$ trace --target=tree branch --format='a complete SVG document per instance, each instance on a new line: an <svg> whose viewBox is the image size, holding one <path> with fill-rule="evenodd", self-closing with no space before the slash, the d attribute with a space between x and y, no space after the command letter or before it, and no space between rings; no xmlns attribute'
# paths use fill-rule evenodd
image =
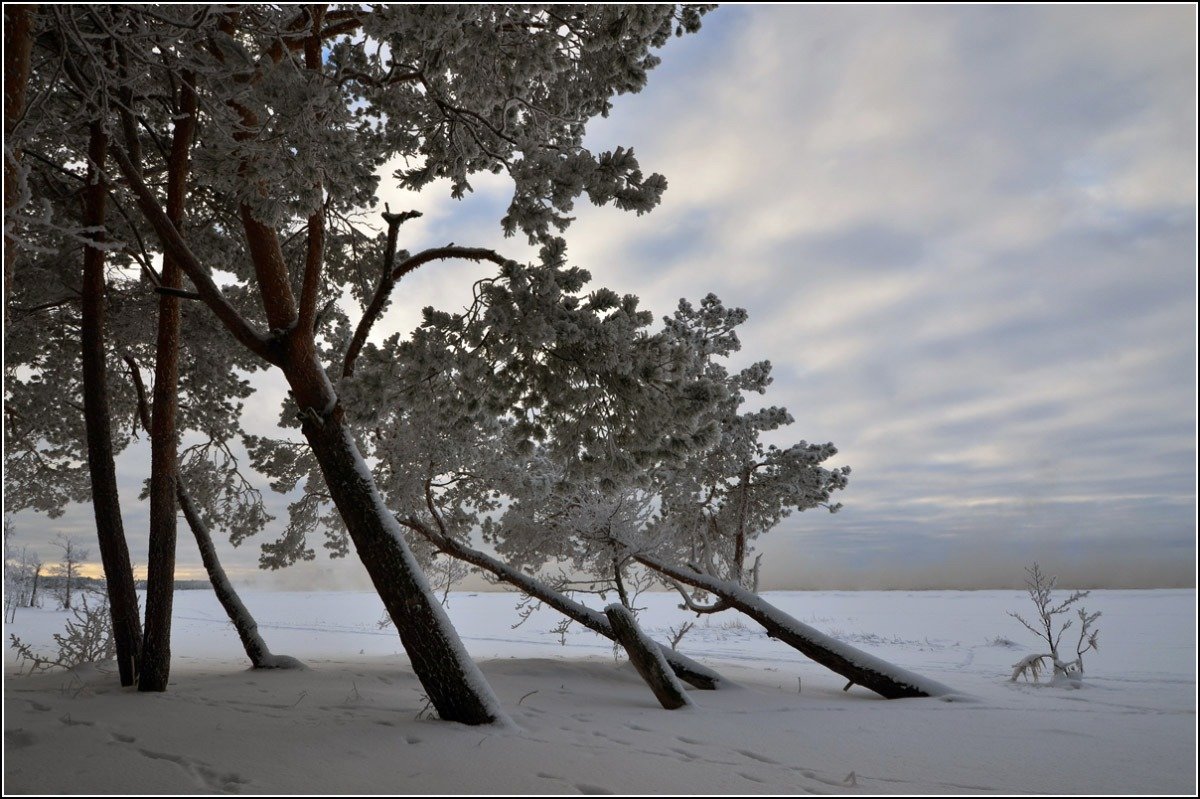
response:
<svg viewBox="0 0 1200 799"><path fill-rule="evenodd" d="M80 301L78 297L67 297L32 306L24 307L12 306L12 311L16 313L29 314L60 307Z"/></svg>
<svg viewBox="0 0 1200 799"><path fill-rule="evenodd" d="M126 353L123 358L129 368L134 385L137 399L137 412L142 425L148 434L151 429L151 418L145 388L139 366L133 356Z"/></svg>
<svg viewBox="0 0 1200 799"><path fill-rule="evenodd" d="M325 234L325 220L323 204L308 218L308 231L305 262L297 324L297 328L302 331L311 331L314 326L324 252ZM312 25L311 35L304 40L305 66L308 70L321 71L321 47L322 25L326 9L325 5L315 5L310 10ZM317 194L323 194L322 183L319 176L316 182Z"/></svg>
<svg viewBox="0 0 1200 799"><path fill-rule="evenodd" d="M183 299L202 300L201 295L197 292L187 291L187 290L160 285L155 287L154 291L161 295L177 297Z"/></svg>
<svg viewBox="0 0 1200 799"><path fill-rule="evenodd" d="M502 266L508 261L494 251L486 248L470 248L451 246L429 249L410 257L389 271L385 269L384 274L373 298L355 332L343 364L343 378L353 374L353 366L371 328L382 312L392 288L399 279L423 265L436 260L461 259L479 262L490 261Z"/></svg>
<svg viewBox="0 0 1200 799"><path fill-rule="evenodd" d="M717 613L733 607L727 600L721 599L709 606L698 605L689 595L684 587L678 581L671 579L666 579L666 582L674 588L680 594L685 604L680 607L696 613L699 615Z"/></svg>
<svg viewBox="0 0 1200 799"><path fill-rule="evenodd" d="M280 359L273 351L270 340L256 330L229 302L220 289L205 271L164 211L123 148L114 146L110 151L117 162L145 217L154 229L165 250L171 254L198 289L199 296L238 341L268 362L278 365Z"/></svg>
<svg viewBox="0 0 1200 799"><path fill-rule="evenodd" d="M370 328L381 313L395 281L392 275L394 267L395 249L399 226L405 221L422 216L421 212L415 210L393 215L385 204L384 219L388 226L388 232L383 271L380 279L380 283L357 328L344 358L342 372L343 377L352 376L354 362L365 341Z"/></svg>

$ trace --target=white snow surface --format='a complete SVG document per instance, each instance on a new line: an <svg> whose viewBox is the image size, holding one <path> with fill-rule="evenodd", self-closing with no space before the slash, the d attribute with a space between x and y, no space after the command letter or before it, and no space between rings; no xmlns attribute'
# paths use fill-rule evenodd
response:
<svg viewBox="0 0 1200 799"><path fill-rule="evenodd" d="M1013 664L1038 644L1006 611L1024 611L1024 591L766 592L765 598L797 619L885 660L952 687L953 698L885 700L858 686L842 692L845 680L767 636L758 625L731 611L700 619L679 648L737 684L714 692L688 689L694 706L666 712L610 641L574 627L562 646L551 630L561 617L545 608L514 630L516 594L452 593L448 613L515 726L471 727L432 720L394 630L377 628L383 607L373 592L243 593L271 650L304 659L310 671L249 671L237 637L211 591L180 591L175 598L171 681L167 693L143 694L119 687L112 664L34 676L17 676L11 648L5 652L5 793L319 793L452 794L495 793L881 794L942 793L1196 793L1196 592L1190 590L1092 591L1087 607L1101 611L1101 650L1088 654L1082 689L1009 682ZM658 641L668 641L667 628L696 617L677 608L677 594L643 594L639 624ZM61 611L21 609L5 630L46 649L67 616Z"/></svg>

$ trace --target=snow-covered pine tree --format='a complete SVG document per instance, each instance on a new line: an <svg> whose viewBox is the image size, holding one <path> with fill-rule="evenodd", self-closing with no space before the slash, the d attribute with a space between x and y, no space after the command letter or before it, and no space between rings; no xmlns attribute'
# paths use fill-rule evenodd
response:
<svg viewBox="0 0 1200 799"><path fill-rule="evenodd" d="M698 29L705 6L318 6L305 7L45 6L35 18L34 59L31 80L87 125L32 124L13 140L37 148L39 130L91 131L87 146L76 136L67 150L92 165L92 192L100 185L127 214L139 214L197 290L186 295L207 305L232 337L257 358L283 371L302 420L302 431L355 546L396 624L416 671L441 717L475 724L496 719L501 713L422 579L394 519L383 504L344 418L346 413L319 357L320 311L348 282L338 268L346 258L326 258L332 217L372 203L378 166L394 155L408 156L415 165L398 175L401 185L417 190L438 177L448 177L457 196L469 189L469 176L483 170L508 172L515 188L504 228L542 241L567 225L573 201L581 195L642 213L655 205L666 183L659 175L644 176L631 150L592 154L581 145L587 118L608 111L614 94L640 89L658 58L650 52L674 34ZM181 232L164 206L158 179L169 166L168 140L177 115L162 108L163 95L183 84L196 91L199 138L185 188L208 215L204 224ZM6 228L19 242L33 221L27 216L7 219ZM35 195L33 206L64 206L66 198ZM120 179L102 169L102 138ZM116 245L112 235L87 247L91 253ZM428 261L463 256L446 250L427 255ZM12 285L22 281L20 261ZM476 257L505 263L493 254Z"/></svg>
<svg viewBox="0 0 1200 799"><path fill-rule="evenodd" d="M783 408L742 411L747 394L766 391L770 364L760 363L731 374L721 361L739 347L735 330L747 316L710 295L697 308L684 301L658 334L630 328L634 335L572 337L595 323L576 317L584 298L542 290L485 293L466 315L428 314L426 323L403 348L393 339L394 354L361 371L345 387L388 398L392 411L361 418L390 505L402 521L442 551L462 557L604 635L587 608L566 597L571 588L614 593L629 607L628 574L641 567L680 589L688 606L702 613L734 608L751 615L781 639L851 680L887 697L922 696L948 691L944 686L907 673L805 626L755 596L754 575L743 568L755 540L792 512L822 506L836 511L830 496L845 486L850 469L820 465L837 452L831 445L770 446L760 437L792 422ZM522 356L503 345L512 319L541 330L540 350ZM469 532L480 526L502 559L490 557L469 545ZM583 578L572 582L531 576L539 570L566 565ZM717 596L717 603L704 607L688 593L695 589Z"/></svg>

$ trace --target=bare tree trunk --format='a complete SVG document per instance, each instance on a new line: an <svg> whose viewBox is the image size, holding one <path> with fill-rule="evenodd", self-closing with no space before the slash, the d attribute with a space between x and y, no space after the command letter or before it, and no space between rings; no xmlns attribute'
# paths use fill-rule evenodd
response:
<svg viewBox="0 0 1200 799"><path fill-rule="evenodd" d="M486 570L502 580L555 609L564 615L605 638L616 641L616 635L607 617L553 589L535 578L460 542L437 534L415 520L407 520L406 524L436 545L446 554ZM718 673L661 644L656 644L674 673L682 680L701 690L715 690L725 682Z"/></svg>
<svg viewBox="0 0 1200 799"><path fill-rule="evenodd" d="M746 465L743 469L740 481L739 491L740 495L737 523L735 534L734 569L734 576L737 581L741 582L743 575L746 546L746 525L748 509L748 492L752 466Z"/></svg>
<svg viewBox="0 0 1200 799"><path fill-rule="evenodd" d="M123 686L134 685L140 657L141 632L136 591L120 511L111 437L104 344L104 250L89 247L84 252L82 312L82 366L84 411L93 506L112 619L120 680ZM85 225L99 227L104 223L107 188L99 175L107 150L107 136L98 121L91 127L89 181L85 194Z"/></svg>
<svg viewBox="0 0 1200 799"><path fill-rule="evenodd" d="M671 578L711 593L759 623L766 629L769 636L780 640L849 680L848 686L858 684L889 699L934 696L952 693L951 688L908 672L885 661L825 635L776 608L736 583L725 581L665 563L647 555L632 555L638 562Z"/></svg>
<svg viewBox="0 0 1200 799"><path fill-rule="evenodd" d="M32 608L36 606L36 597L42 563L35 564L35 569L29 601L28 607Z"/></svg>
<svg viewBox="0 0 1200 799"><path fill-rule="evenodd" d="M176 423L181 316L180 297L164 292L160 295L151 432L150 524L148 557L146 618L139 691L166 691L170 670L170 638L177 536L176 488L178 434ZM175 125L169 162L166 215L177 230L182 230L191 142L195 128L196 98L191 86L192 76L185 73L181 88L179 115ZM164 289L182 288L182 270L173 255L168 252L164 255L161 282Z"/></svg>
<svg viewBox="0 0 1200 799"><path fill-rule="evenodd" d="M18 182L20 149L13 141L14 128L24 112L30 70L34 17L38 5L13 4L5 6L4 69L5 76L4 129L5 138L11 149L11 160L5 156L4 173L4 205L6 213L20 200ZM4 280L3 289L5 330L9 319L8 306L14 274L16 246L11 236L4 234Z"/></svg>
<svg viewBox="0 0 1200 799"><path fill-rule="evenodd" d="M75 557L71 551L71 544L68 540L66 556L66 567L63 609L67 610L71 610L72 584L75 564L73 558Z"/></svg>
<svg viewBox="0 0 1200 799"><path fill-rule="evenodd" d="M300 661L292 657L273 655L259 633L256 621L242 602L219 561L211 535L181 483L177 488L177 499L197 543L205 567L217 598L233 623L248 657L256 669L276 669L305 668Z"/></svg>
<svg viewBox="0 0 1200 799"><path fill-rule="evenodd" d="M659 647L640 629L631 611L624 604L611 604L605 611L617 641L625 648L631 662L665 709L672 710L691 705L683 688L670 669Z"/></svg>

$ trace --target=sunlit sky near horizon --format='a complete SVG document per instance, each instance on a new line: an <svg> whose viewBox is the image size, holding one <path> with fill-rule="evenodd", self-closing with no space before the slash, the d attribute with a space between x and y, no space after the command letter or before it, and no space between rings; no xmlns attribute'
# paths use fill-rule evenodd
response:
<svg viewBox="0 0 1200 799"><path fill-rule="evenodd" d="M771 359L776 381L763 401L788 407L797 421L776 442L833 441L853 472L838 515L815 511L793 516L762 540L765 588L996 587L1020 584L1022 566L1036 559L1068 583L1114 587L1194 585L1196 546L1196 16L1195 6L734 6L707 15L701 33L669 42L643 93L617 98L613 115L589 127L593 150L632 145L647 172L665 173L670 185L661 206L644 217L582 203L567 236L571 261L593 273L593 284L636 295L659 316L710 291L750 313L736 365ZM402 228L402 247L481 244L522 259L530 252L522 239L504 240L498 224L509 199L505 179L487 177L464 202L452 201L444 184L415 197L384 191L393 209L418 208L426 215ZM448 263L424 268L398 286L385 329L411 330L423 305L460 308L486 267ZM359 587L367 582L358 560L319 561L272 575L255 572L259 544L283 530L279 517L263 537L221 552L237 580L279 587ZM145 567L147 509L136 497L148 470L148 448L139 444L118 459L125 523L133 559ZM72 506L61 520L15 513L16 540L53 556L45 542L58 530L95 544L90 506ZM247 427L262 432L273 430L283 380L259 373L265 399L248 404ZM178 576L202 576L199 557L181 519ZM268 497L281 518L288 498Z"/></svg>

